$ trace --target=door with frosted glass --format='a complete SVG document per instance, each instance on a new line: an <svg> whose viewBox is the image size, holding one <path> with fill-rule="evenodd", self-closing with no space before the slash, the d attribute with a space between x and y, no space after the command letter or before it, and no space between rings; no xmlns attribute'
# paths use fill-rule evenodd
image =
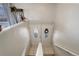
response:
<svg viewBox="0 0 79 59"><path fill-rule="evenodd" d="M53 24L31 24L31 28L30 26L31 32L31 42L34 44L39 44L37 43L42 42L42 44L46 44L45 45L50 43L51 44L52 43L53 33Z"/></svg>
<svg viewBox="0 0 79 59"><path fill-rule="evenodd" d="M40 40L41 30L41 25L36 24L32 24L30 25L31 35L31 43L34 44L38 44Z"/></svg>
<svg viewBox="0 0 79 59"><path fill-rule="evenodd" d="M43 35L41 35L42 39L40 40L42 40L42 44L45 45L52 44L53 32L53 24L42 24L41 32L42 30L41 34Z"/></svg>

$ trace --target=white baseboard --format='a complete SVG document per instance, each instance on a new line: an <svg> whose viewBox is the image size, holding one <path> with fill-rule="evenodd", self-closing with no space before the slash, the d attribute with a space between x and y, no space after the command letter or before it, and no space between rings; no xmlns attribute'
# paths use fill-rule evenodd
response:
<svg viewBox="0 0 79 59"><path fill-rule="evenodd" d="M79 56L78 54L76 54L69 50L62 47L58 45L54 45L66 51L75 56Z"/></svg>

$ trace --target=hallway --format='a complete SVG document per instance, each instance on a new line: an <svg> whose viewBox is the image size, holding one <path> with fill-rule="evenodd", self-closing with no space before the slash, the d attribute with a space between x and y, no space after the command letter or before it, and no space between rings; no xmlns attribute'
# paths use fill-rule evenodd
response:
<svg viewBox="0 0 79 59"><path fill-rule="evenodd" d="M30 41L31 36L30 39L28 35L26 34L28 33L29 34L28 29L30 28L26 25L28 25L28 21L24 22L20 22L22 23L16 25L11 28L8 28L3 31L1 35L0 33L0 38L5 39L1 41L6 43L4 44L5 43L0 43L4 46L1 46L0 47L2 47L2 51L1 52L3 53L4 51L4 54L1 54L0 55L8 55L6 54L10 55L16 55L20 54L18 55L31 56L36 56L37 52L38 50L38 46L40 51L41 49L42 51L43 52L38 52L38 54L43 53L43 55L41 54L43 56L75 56L70 53L64 50L63 49L56 46L52 44L52 41L48 40L47 39L43 40L42 41L41 40L32 39ZM40 41L41 41L41 44L40 48L39 46L39 42ZM8 40L12 42L13 43L8 43L7 39ZM5 34L5 36L1 36L4 34ZM19 44L16 46L17 42ZM6 46L7 48L5 51ZM12 51L14 51L14 54L13 53ZM9 37L6 36L10 35L9 36ZM37 39L39 37L38 35ZM26 40L27 37L28 40ZM37 56L41 56L39 55L37 55ZM14 47L13 49L11 48ZM15 46L14 44L15 42ZM16 47L16 51L15 50ZM5 31L6 30L8 31ZM19 36L16 36L17 35ZM33 41L34 40L36 41ZM11 47L8 47L9 46Z"/></svg>
<svg viewBox="0 0 79 59"><path fill-rule="evenodd" d="M0 21L0 56L78 56L79 54L79 25L78 27L79 23L79 4L69 4L53 3L49 4L51 3L33 3L35 4L29 3L30 4L24 3L3 3L1 4L0 5L0 9L1 7L0 12L1 16Z"/></svg>

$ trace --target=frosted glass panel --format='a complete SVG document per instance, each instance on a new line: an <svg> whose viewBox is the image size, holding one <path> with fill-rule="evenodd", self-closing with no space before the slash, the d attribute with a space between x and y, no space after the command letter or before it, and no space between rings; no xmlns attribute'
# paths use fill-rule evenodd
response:
<svg viewBox="0 0 79 59"><path fill-rule="evenodd" d="M0 3L0 24L2 29L7 27L10 26L9 18L8 14L8 10L7 7L8 9L8 4Z"/></svg>
<svg viewBox="0 0 79 59"><path fill-rule="evenodd" d="M0 16L5 16L5 13L3 4L0 4Z"/></svg>
<svg viewBox="0 0 79 59"><path fill-rule="evenodd" d="M37 38L38 36L38 29L36 27L34 30L34 38Z"/></svg>

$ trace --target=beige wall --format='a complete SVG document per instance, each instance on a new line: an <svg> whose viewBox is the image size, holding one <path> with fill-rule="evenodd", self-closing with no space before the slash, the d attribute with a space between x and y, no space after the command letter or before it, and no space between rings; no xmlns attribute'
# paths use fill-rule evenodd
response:
<svg viewBox="0 0 79 59"><path fill-rule="evenodd" d="M55 44L56 45L68 50L69 51L75 54L79 55L79 45L78 47L79 43L79 4L57 4L56 9L57 7L56 12L56 19L55 24L56 28L54 36L54 40Z"/></svg>
<svg viewBox="0 0 79 59"><path fill-rule="evenodd" d="M20 4L16 4L14 5L18 8L23 8L24 10L25 17L29 19L29 21L30 19L32 23L52 23L53 21L54 19L55 21L55 13L56 15L55 10L56 12L55 4L51 4L39 3L29 3L23 4L25 3L22 4L21 2Z"/></svg>
<svg viewBox="0 0 79 59"><path fill-rule="evenodd" d="M12 28L7 27L3 32L0 32L0 57L1 55L4 56L21 56L25 54L25 49L26 51L26 53L29 45L30 38L29 40L29 36L28 25L27 27L28 23L25 23L21 22L21 23L13 25L13 26L10 27Z"/></svg>

